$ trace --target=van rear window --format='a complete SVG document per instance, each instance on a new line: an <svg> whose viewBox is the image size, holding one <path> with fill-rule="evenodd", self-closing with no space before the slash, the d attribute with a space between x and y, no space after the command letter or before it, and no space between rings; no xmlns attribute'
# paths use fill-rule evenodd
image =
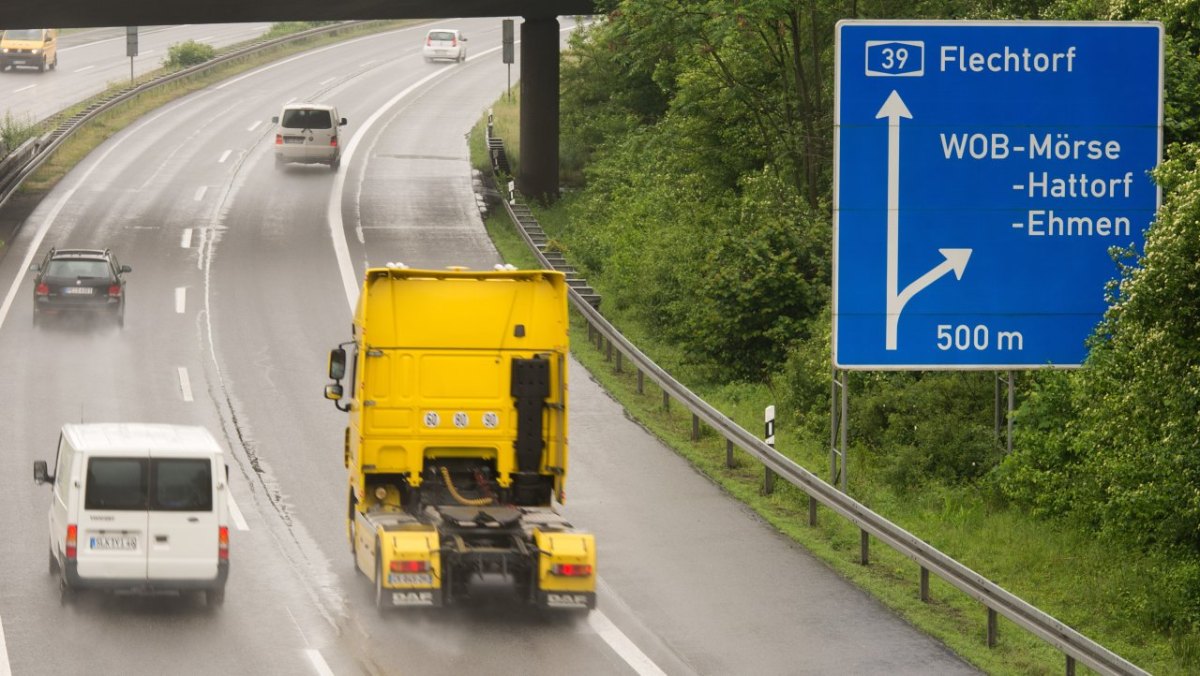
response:
<svg viewBox="0 0 1200 676"><path fill-rule="evenodd" d="M281 127L295 129L328 129L332 127L331 117L329 111L316 109L286 109L283 114L281 122Z"/></svg>
<svg viewBox="0 0 1200 676"><path fill-rule="evenodd" d="M139 458L92 458L88 460L85 494L85 510L143 510L147 508L148 485L147 460Z"/></svg>
<svg viewBox="0 0 1200 676"><path fill-rule="evenodd" d="M3 32L2 39L29 41L43 41L43 29L19 29L17 30L8 30Z"/></svg>
<svg viewBox="0 0 1200 676"><path fill-rule="evenodd" d="M152 461L154 485L150 507L153 510L176 511L211 511L213 507L212 500L213 492L211 462L207 459L155 459Z"/></svg>

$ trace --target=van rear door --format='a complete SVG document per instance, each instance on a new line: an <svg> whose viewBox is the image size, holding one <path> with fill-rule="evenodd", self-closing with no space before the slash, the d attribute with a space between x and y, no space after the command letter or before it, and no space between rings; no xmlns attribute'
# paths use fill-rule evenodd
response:
<svg viewBox="0 0 1200 676"><path fill-rule="evenodd" d="M145 578L147 570L147 537L148 459L144 457L93 456L86 457L84 491L78 526L77 553L78 573L84 579L140 580Z"/></svg>
<svg viewBox="0 0 1200 676"><path fill-rule="evenodd" d="M176 580L216 579L218 572L219 525L219 506L216 499L217 458L212 455L183 454L176 456L155 450L150 460L151 486L148 517L149 540L147 576L152 583Z"/></svg>

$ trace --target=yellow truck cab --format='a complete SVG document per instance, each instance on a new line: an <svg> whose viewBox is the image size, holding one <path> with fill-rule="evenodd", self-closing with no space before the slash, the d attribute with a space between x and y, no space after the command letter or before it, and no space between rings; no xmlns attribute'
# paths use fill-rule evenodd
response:
<svg viewBox="0 0 1200 676"><path fill-rule="evenodd" d="M47 68L54 70L57 65L57 47L58 29L9 29L0 34L0 71L18 66L35 67L44 72Z"/></svg>

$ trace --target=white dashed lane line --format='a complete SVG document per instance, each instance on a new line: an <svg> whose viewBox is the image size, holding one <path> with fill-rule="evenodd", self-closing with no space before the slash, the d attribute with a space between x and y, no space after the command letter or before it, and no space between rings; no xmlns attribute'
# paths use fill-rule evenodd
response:
<svg viewBox="0 0 1200 676"><path fill-rule="evenodd" d="M258 120L248 127L247 130L248 132L252 132L258 128L262 123L262 121Z"/></svg>
<svg viewBox="0 0 1200 676"><path fill-rule="evenodd" d="M218 160L218 163L223 163L227 160L230 155L232 151L227 149L222 154Z"/></svg>
<svg viewBox="0 0 1200 676"><path fill-rule="evenodd" d="M175 311L180 314L185 313L186 299L186 287L178 287L175 291Z"/></svg>
<svg viewBox="0 0 1200 676"><path fill-rule="evenodd" d="M202 200L209 186L202 186L197 189L194 198L196 202Z"/></svg>
<svg viewBox="0 0 1200 676"><path fill-rule="evenodd" d="M33 88L37 86L36 84L33 84L14 90L14 93L18 93L26 91Z"/></svg>
<svg viewBox="0 0 1200 676"><path fill-rule="evenodd" d="M326 85L333 82L336 78L337 77L332 77L320 82L319 85L322 86Z"/></svg>
<svg viewBox="0 0 1200 676"><path fill-rule="evenodd" d="M181 242L181 248L190 248L191 244L192 236L192 228L185 228L182 233Z"/></svg>
<svg viewBox="0 0 1200 676"><path fill-rule="evenodd" d="M95 65L91 65L72 71L75 73L80 73L95 68Z"/></svg>
<svg viewBox="0 0 1200 676"><path fill-rule="evenodd" d="M9 662L5 638L3 628L3 623L0 619L0 676L12 676L11 666Z"/></svg>
<svg viewBox="0 0 1200 676"><path fill-rule="evenodd" d="M193 402L193 397L188 372L186 367L178 367L178 376L183 399L186 402Z"/></svg>
<svg viewBox="0 0 1200 676"><path fill-rule="evenodd" d="M321 676L334 676L333 672L318 651L314 649L305 649L305 653L317 674Z"/></svg>
<svg viewBox="0 0 1200 676"><path fill-rule="evenodd" d="M230 515L239 531L248 531L249 527L242 512L235 501L231 490L228 491L228 506Z"/></svg>

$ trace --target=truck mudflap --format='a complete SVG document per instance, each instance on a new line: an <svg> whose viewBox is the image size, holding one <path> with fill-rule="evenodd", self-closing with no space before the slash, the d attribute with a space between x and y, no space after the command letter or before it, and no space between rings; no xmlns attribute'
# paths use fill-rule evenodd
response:
<svg viewBox="0 0 1200 676"><path fill-rule="evenodd" d="M431 527L412 524L398 523L380 526L378 530L378 549L376 553L381 580L378 584L381 605L397 607L420 606L444 606L439 534Z"/></svg>
<svg viewBox="0 0 1200 676"><path fill-rule="evenodd" d="M533 529L534 543L538 553L537 586L534 599L537 605L549 608L592 609L596 607L596 553L594 536L587 533Z"/></svg>

